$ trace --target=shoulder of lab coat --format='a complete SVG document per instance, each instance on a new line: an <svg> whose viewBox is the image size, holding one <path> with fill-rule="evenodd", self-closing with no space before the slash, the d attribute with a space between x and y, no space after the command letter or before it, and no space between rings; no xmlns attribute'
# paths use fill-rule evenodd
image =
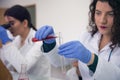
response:
<svg viewBox="0 0 120 80"><path fill-rule="evenodd" d="M119 80L120 78L119 74L120 76L120 69L117 63L116 65L115 62L110 62L112 61L109 62L103 58L104 57L99 55L98 63L96 69L95 74L94 72L93 76L89 75L90 70L86 70L88 69L87 65L83 63L84 64L79 64L80 67L79 68L83 67L81 68L83 69L80 69L83 74L84 72L86 77L83 77L89 79L90 78L94 78L96 80ZM83 43L85 47L94 52L97 52L96 48L97 50L97 44L94 43L97 43L100 39L101 34L99 33L97 33L92 37L90 33L88 32L85 32L81 33L81 34L79 38L81 38L79 40ZM88 48L88 44L94 45L94 50L92 45L92 47L93 48L89 47ZM117 54L115 55L119 54L119 49L117 49L118 52L114 52ZM92 44L91 42L92 39ZM88 72L88 77L87 75Z"/></svg>
<svg viewBox="0 0 120 80"><path fill-rule="evenodd" d="M34 67L34 65L37 61L40 55L41 57L42 54L40 48L40 47L42 43L40 42L33 43L32 41L32 45L33 44L31 49L29 49L25 56L22 55L19 48L17 47L16 46L14 42L13 43L9 43L6 45L4 45L2 50L4 50L4 56L7 61L11 64L12 64L12 65L17 71L18 72L22 71L21 70L21 64L27 64L27 70L29 70L33 65ZM32 33L33 31L32 29L30 33L29 32L28 40L29 38L32 39L32 38L35 33L36 32Z"/></svg>
<svg viewBox="0 0 120 80"><path fill-rule="evenodd" d="M79 36L79 38L78 36L79 41L83 42L87 39L86 38L88 39L92 37L91 36L90 32L86 31L82 31Z"/></svg>
<svg viewBox="0 0 120 80"><path fill-rule="evenodd" d="M66 66L71 64L71 62L72 62L76 59L71 59L65 58L62 56L58 54L58 45L56 45L51 51L47 53L43 53L43 55L47 57L47 58L54 67L61 67L61 63L62 65L61 61L64 60L64 65Z"/></svg>
<svg viewBox="0 0 120 80"><path fill-rule="evenodd" d="M87 65L83 63L84 64L79 64L80 72L83 74L80 74L85 76L81 76L86 79L87 77L87 79L91 78L95 78L95 80L119 80L120 78L119 76L120 72L119 64L116 64L119 62L116 60L119 60L119 58L117 54L119 54L119 49L113 51L118 51L116 52L115 52L115 56L117 56L117 58L115 57L114 56L115 60L114 60L115 62L110 61L109 63L106 58L106 56L102 55L103 54L99 55L99 58L95 73L94 73L92 77L90 73L89 74L90 70L86 70L88 69ZM98 54L98 47L99 43L98 45L100 38L101 34L99 33L97 33L92 37L90 33L89 32L85 33L87 32L82 32L84 33L81 33L80 37L79 37L82 44L87 48L96 54ZM109 54L110 51L109 51L110 49L106 47L108 49L103 53L106 53L106 55ZM107 57L108 58L109 55ZM112 56L111 58L113 58ZM113 53L114 55L114 52ZM82 66L84 67L81 67Z"/></svg>
<svg viewBox="0 0 120 80"><path fill-rule="evenodd" d="M62 79L66 76L64 75L63 77L63 71L62 73L63 69L65 73L66 72L68 71L68 75L66 75L67 79L70 80L67 78L71 78L70 76L73 76L75 77L72 77L72 79L71 80L77 80L75 79L79 77L76 77L78 75L76 73L76 72L72 70L73 71L69 70L71 71L68 70L72 67L71 64L73 60L74 62L74 59L67 59L62 56L61 57L58 53L58 45L56 45L51 51L47 53L43 53L44 56L48 59L51 64L51 76L58 78L64 80ZM64 70L63 68L64 65ZM76 76L73 75L75 75L76 74Z"/></svg>
<svg viewBox="0 0 120 80"><path fill-rule="evenodd" d="M47 58L53 66L58 67L59 67L61 63L60 60L60 55L56 54L58 53L58 46L56 45L52 50L46 53L44 52L43 54L46 58L47 56Z"/></svg>
<svg viewBox="0 0 120 80"><path fill-rule="evenodd" d="M103 58L99 57L98 63L96 69L95 73L94 74L94 79L97 80L119 80L120 78L120 68L114 64L110 62L105 61Z"/></svg>

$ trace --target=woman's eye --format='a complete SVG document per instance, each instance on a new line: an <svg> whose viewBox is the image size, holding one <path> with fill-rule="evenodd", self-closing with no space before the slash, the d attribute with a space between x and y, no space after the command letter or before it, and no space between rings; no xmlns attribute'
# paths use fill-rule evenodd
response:
<svg viewBox="0 0 120 80"><path fill-rule="evenodd" d="M8 23L12 26L14 25L14 22L12 22Z"/></svg>
<svg viewBox="0 0 120 80"><path fill-rule="evenodd" d="M114 13L109 13L110 16L114 16Z"/></svg>
<svg viewBox="0 0 120 80"><path fill-rule="evenodd" d="M95 12L96 15L100 15L102 13L99 12Z"/></svg>

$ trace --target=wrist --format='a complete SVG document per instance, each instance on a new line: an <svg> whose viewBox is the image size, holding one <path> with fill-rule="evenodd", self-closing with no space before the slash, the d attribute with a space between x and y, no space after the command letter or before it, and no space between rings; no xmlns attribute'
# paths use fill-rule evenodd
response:
<svg viewBox="0 0 120 80"><path fill-rule="evenodd" d="M96 69L98 62L98 57L95 53L94 55L94 59L92 63L88 65L88 67L93 73L97 70Z"/></svg>
<svg viewBox="0 0 120 80"><path fill-rule="evenodd" d="M56 42L49 44L48 44L44 42L43 43L43 48L44 52L49 52L50 51L55 47L56 43Z"/></svg>
<svg viewBox="0 0 120 80"><path fill-rule="evenodd" d="M0 39L0 48L2 48L2 41Z"/></svg>
<svg viewBox="0 0 120 80"><path fill-rule="evenodd" d="M5 45L11 43L11 41L9 41L5 43Z"/></svg>
<svg viewBox="0 0 120 80"><path fill-rule="evenodd" d="M87 65L89 66L89 65L93 64L95 56L93 53L91 56L91 58Z"/></svg>

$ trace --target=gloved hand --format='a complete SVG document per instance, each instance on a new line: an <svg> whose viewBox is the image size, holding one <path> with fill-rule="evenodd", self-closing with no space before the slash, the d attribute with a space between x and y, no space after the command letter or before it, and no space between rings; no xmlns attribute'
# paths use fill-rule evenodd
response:
<svg viewBox="0 0 120 80"><path fill-rule="evenodd" d="M59 49L58 53L61 55L62 55L68 58L75 58L85 63L88 63L90 60L92 56L91 52L87 49L78 41L73 41L66 43L60 46Z"/></svg>
<svg viewBox="0 0 120 80"><path fill-rule="evenodd" d="M49 36L54 36L55 34L54 35L54 31L52 27L53 26L50 26L46 25L42 27L36 32L35 37L36 39L40 40L44 39ZM44 40L45 43L50 44L54 42L55 42L55 38L50 39Z"/></svg>
<svg viewBox="0 0 120 80"><path fill-rule="evenodd" d="M7 44L5 43L11 41L11 38L10 40L5 29L4 28L0 26L0 39L2 42L2 44Z"/></svg>

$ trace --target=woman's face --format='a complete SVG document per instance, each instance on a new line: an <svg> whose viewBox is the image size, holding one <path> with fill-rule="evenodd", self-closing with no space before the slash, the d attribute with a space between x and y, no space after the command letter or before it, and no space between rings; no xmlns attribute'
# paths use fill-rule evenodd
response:
<svg viewBox="0 0 120 80"><path fill-rule="evenodd" d="M104 2L98 1L96 5L95 14L95 22L97 26L99 32L104 35L110 35L111 33L111 29L113 25L113 21L114 17L113 9L111 7L108 3L109 2Z"/></svg>
<svg viewBox="0 0 120 80"><path fill-rule="evenodd" d="M11 27L9 29L13 36L22 35L23 34L25 29L24 30L24 26L23 22L21 22L13 17L9 16L5 16L5 18L6 22L10 24Z"/></svg>

